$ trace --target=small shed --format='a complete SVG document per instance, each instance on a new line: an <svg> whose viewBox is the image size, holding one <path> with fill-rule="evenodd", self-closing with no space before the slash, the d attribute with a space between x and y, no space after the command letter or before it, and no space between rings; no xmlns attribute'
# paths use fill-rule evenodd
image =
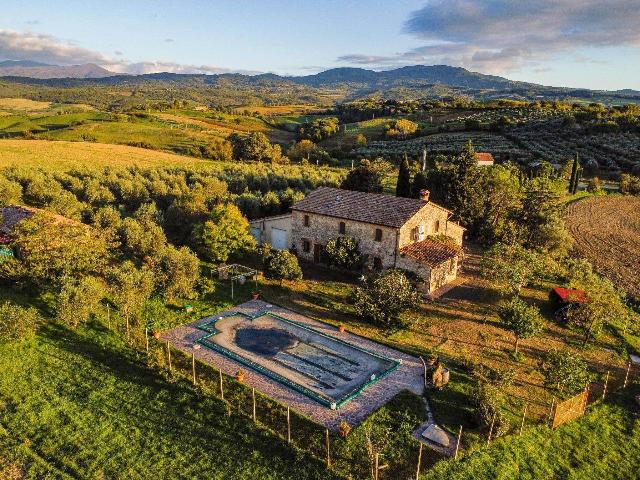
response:
<svg viewBox="0 0 640 480"><path fill-rule="evenodd" d="M549 295L549 299L554 302L564 305L573 304L583 304L588 301L587 296L585 291L577 289L573 289L560 287L555 287L557 288L552 289Z"/></svg>

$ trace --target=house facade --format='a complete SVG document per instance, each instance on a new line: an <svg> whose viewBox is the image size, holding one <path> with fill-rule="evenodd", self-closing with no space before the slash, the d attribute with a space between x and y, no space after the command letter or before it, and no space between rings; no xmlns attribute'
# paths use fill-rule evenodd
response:
<svg viewBox="0 0 640 480"><path fill-rule="evenodd" d="M456 279L461 256L464 228L450 220L451 212L429 200L427 191L418 199L405 198L325 187L320 187L293 206L291 214L250 221L252 234L259 244L268 243L279 249L292 249L302 261L321 263L324 246L331 240L341 236L347 236L355 239L368 267L374 269L399 268L413 272L425 281L420 287L428 293ZM441 241L448 236L448 241Z"/></svg>

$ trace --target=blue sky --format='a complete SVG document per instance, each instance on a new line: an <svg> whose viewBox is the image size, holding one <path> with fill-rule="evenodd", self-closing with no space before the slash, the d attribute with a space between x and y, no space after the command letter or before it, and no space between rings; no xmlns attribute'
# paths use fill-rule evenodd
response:
<svg viewBox="0 0 640 480"><path fill-rule="evenodd" d="M160 71L217 73L227 71L307 74L338 66L356 66L378 70L406 65L443 63L515 79L551 85L609 89L640 88L640 0L545 0L533 1L489 0L323 0L210 0L63 1L23 1L3 0L0 21L0 59L29 59L58 64L98 63L112 70L133 73Z"/></svg>

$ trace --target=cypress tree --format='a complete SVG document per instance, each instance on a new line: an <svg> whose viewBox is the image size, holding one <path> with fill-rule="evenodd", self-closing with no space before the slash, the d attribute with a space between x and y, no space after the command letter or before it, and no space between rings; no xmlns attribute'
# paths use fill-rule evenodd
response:
<svg viewBox="0 0 640 480"><path fill-rule="evenodd" d="M428 189L428 185L427 176L422 172L417 172L414 176L413 180L412 185L411 193L413 198L418 198L421 190Z"/></svg>
<svg viewBox="0 0 640 480"><path fill-rule="evenodd" d="M396 188L396 197L411 197L411 181L408 158L405 153L403 160L400 165L398 178Z"/></svg>
<svg viewBox="0 0 640 480"><path fill-rule="evenodd" d="M579 168L579 164L578 155L577 152L575 158L574 156L569 184L569 193L575 194L577 190L578 182L579 174L578 176Z"/></svg>

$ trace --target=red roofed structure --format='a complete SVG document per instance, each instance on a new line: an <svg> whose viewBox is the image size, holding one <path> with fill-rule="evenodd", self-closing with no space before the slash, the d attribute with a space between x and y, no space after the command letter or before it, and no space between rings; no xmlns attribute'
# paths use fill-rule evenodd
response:
<svg viewBox="0 0 640 480"><path fill-rule="evenodd" d="M582 290L559 287L556 287L551 291L549 296L551 300L567 304L572 303L582 304L587 302L588 300L586 293Z"/></svg>

